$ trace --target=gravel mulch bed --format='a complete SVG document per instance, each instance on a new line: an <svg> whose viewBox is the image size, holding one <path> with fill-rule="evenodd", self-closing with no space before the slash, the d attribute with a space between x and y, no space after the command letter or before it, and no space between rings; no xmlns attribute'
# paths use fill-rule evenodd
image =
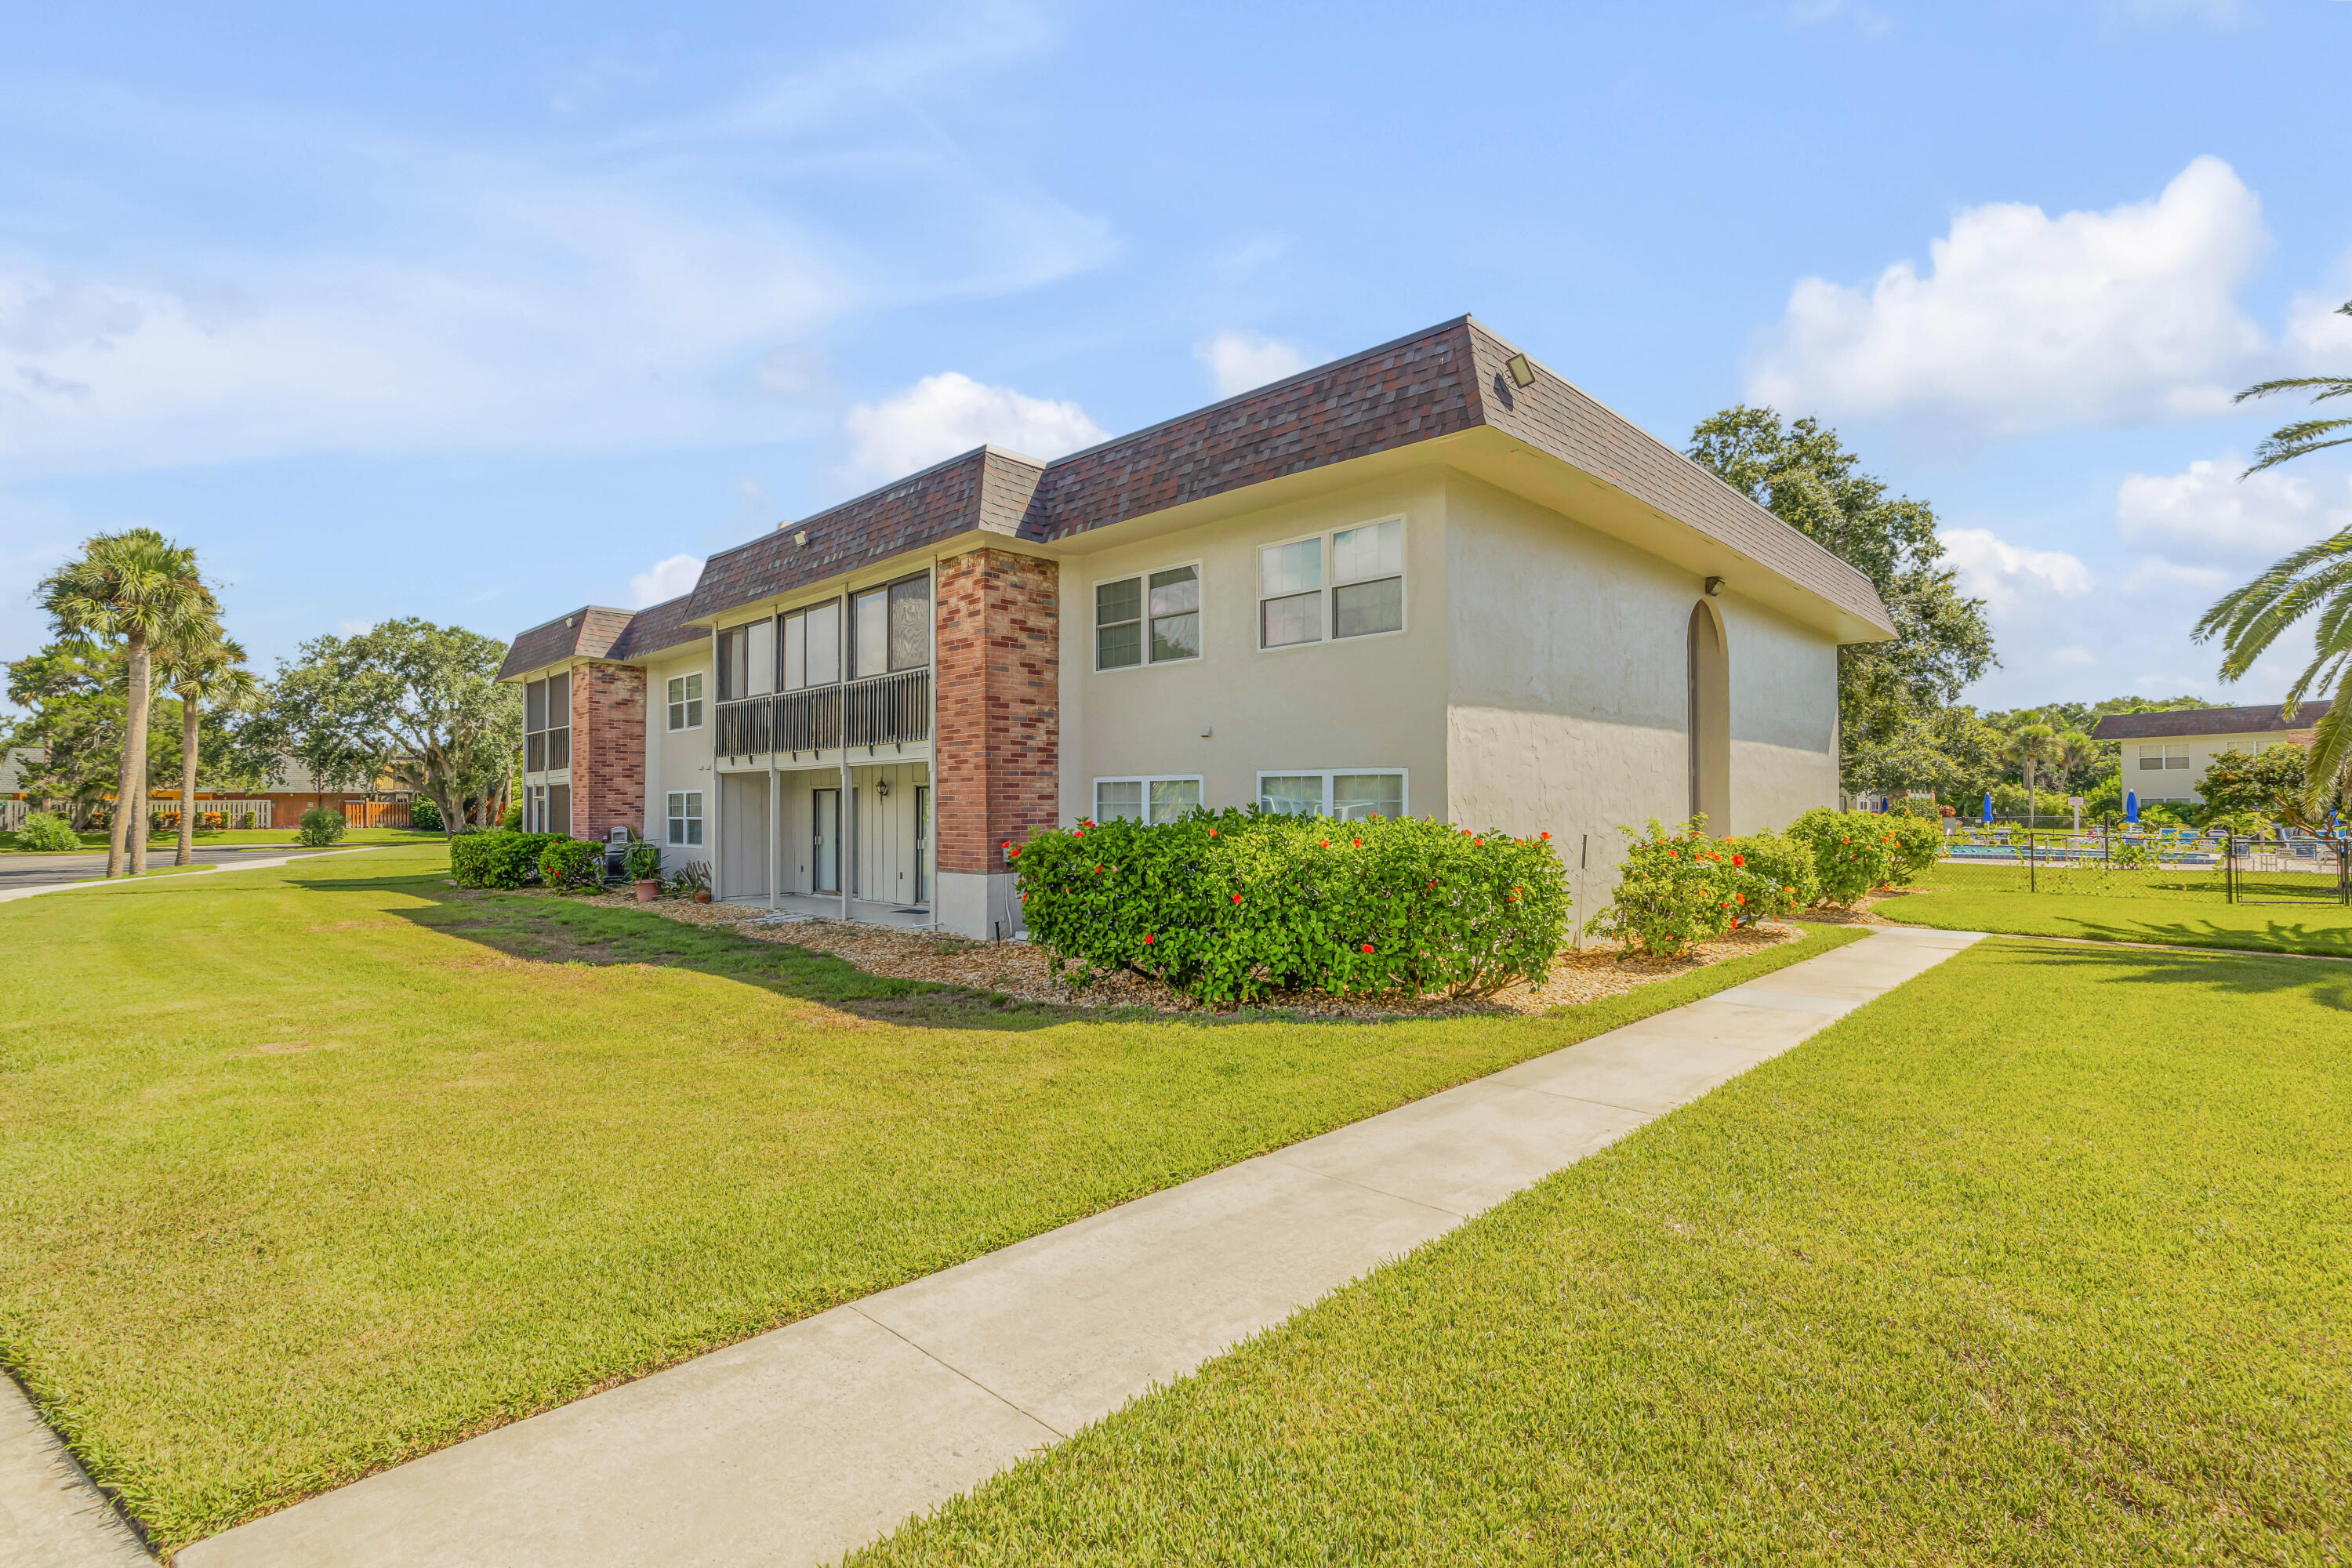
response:
<svg viewBox="0 0 2352 1568"><path fill-rule="evenodd" d="M874 975L940 983L1002 994L1013 999L1094 1009L1139 1006L1169 1013L1210 1011L1154 979L1124 971L1101 975L1081 992L1053 981L1045 953L1024 942L983 942L941 933L814 918L770 921L765 908L665 899L641 907L630 895L604 894L583 901L637 909L691 924L731 927L749 939L805 947L833 954ZM1489 997L1470 999L1336 998L1318 993L1281 994L1255 1005L1257 1008L1332 1019L1479 1015L1533 1015L1625 993L1732 958L1801 939L1802 932L1794 927L1767 922L1700 945L1690 956L1672 960L1625 954L1612 942L1563 952L1541 984L1517 984Z"/></svg>

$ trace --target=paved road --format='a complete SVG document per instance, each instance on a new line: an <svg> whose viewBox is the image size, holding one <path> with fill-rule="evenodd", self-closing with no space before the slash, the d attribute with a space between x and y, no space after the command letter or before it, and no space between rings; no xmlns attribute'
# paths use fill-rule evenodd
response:
<svg viewBox="0 0 2352 1568"><path fill-rule="evenodd" d="M42 885L98 879L103 877L107 858L104 851L52 854L0 854L0 890ZM244 848L197 847L193 853L198 863L227 866L266 858L306 857L333 851L276 846ZM149 869L171 866L175 851L168 847L159 851L150 849Z"/></svg>

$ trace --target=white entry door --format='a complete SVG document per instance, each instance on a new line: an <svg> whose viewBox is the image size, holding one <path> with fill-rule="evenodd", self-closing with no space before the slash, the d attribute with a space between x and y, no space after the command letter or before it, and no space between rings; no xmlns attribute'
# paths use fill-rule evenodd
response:
<svg viewBox="0 0 2352 1568"><path fill-rule="evenodd" d="M814 790L813 845L814 891L824 893L840 892L840 792L837 787Z"/></svg>

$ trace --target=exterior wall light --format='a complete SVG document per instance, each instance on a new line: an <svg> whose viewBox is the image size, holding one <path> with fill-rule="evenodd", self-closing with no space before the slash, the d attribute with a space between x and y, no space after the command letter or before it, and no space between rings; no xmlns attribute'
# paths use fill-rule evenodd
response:
<svg viewBox="0 0 2352 1568"><path fill-rule="evenodd" d="M1710 576L1705 579L1704 591L1708 597L1719 597L1724 593L1725 580L1719 576Z"/></svg>
<svg viewBox="0 0 2352 1568"><path fill-rule="evenodd" d="M1513 384L1523 389L1531 385L1535 379L1535 373L1530 360L1523 353L1517 353L1506 361L1505 367Z"/></svg>
<svg viewBox="0 0 2352 1568"><path fill-rule="evenodd" d="M796 531L793 535L793 542L797 548L805 548L808 542L808 533L804 531Z"/></svg>

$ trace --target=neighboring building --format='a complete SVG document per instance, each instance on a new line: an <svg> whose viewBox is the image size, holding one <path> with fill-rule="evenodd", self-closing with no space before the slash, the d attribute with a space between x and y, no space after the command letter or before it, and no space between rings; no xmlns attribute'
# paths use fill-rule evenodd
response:
<svg viewBox="0 0 2352 1568"><path fill-rule="evenodd" d="M2216 755L2231 748L2251 754L2279 743L2310 744L2314 727L2331 704L2324 700L2303 703L2289 716L2277 705L2171 710L2105 715L2091 731L2095 740L2119 742L2122 788L2136 793L2140 804L2201 805L2200 784Z"/></svg>
<svg viewBox="0 0 2352 1568"><path fill-rule="evenodd" d="M918 919L980 936L1019 926L1003 844L1084 816L1172 816L1195 805L1439 817L1513 833L1552 832L1590 908L1621 855L1616 826L1705 812L1717 830L1753 831L1837 800L1836 647L1894 635L1868 578L1465 317L1047 464L983 447L712 557L692 594L635 613L588 606L520 634L500 675L525 687L524 807L529 825L593 838L625 826L662 845L667 860L709 860L721 899Z"/></svg>

